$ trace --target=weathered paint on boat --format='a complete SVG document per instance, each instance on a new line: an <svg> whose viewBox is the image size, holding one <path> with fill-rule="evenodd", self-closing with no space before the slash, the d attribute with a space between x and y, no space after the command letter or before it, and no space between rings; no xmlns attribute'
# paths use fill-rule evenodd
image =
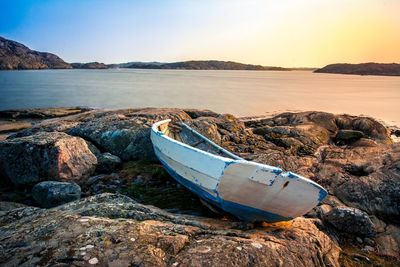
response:
<svg viewBox="0 0 400 267"><path fill-rule="evenodd" d="M156 155L170 175L180 183L204 200L245 221L266 221L271 222L291 220L296 217L303 215L320 203L327 196L327 191L316 183L306 178L291 172L284 172L279 168L245 160L230 154L224 153L232 158L224 157L210 153L176 140L166 134L170 120L163 120L152 125L151 138ZM197 135L208 142L212 142L205 137L196 132ZM218 148L223 152L228 152L213 143L212 145Z"/></svg>

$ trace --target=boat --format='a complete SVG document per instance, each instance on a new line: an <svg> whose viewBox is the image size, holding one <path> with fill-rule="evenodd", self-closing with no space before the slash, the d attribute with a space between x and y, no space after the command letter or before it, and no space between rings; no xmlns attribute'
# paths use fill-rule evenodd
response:
<svg viewBox="0 0 400 267"><path fill-rule="evenodd" d="M251 222L270 222L287 221L305 214L316 206L327 196L327 192L322 186L311 180L289 171L285 172L280 168L246 160L230 152L216 144L183 122L173 122L169 119L153 123L151 130L151 139L155 154L169 174L179 183L197 195L204 202L211 206L224 211L244 221Z"/></svg>

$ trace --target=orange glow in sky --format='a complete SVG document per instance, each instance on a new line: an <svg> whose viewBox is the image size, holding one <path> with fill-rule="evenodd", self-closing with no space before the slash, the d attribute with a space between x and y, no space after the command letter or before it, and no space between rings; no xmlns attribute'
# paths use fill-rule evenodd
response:
<svg viewBox="0 0 400 267"><path fill-rule="evenodd" d="M266 65L289 66L322 66L332 63L392 62L400 62L400 1L351 0L347 1L341 0L330 1L322 0L299 0L294 1L269 1L262 3L251 2L247 7L237 8L236 15L239 21L220 36L216 31L212 43L217 45L207 53L209 58L220 58ZM189 51L183 56L188 59L205 52L195 39L190 43L192 47L198 47L197 50L183 48L183 51ZM210 27L210 31L207 35L216 30ZM241 21L240 16L245 16Z"/></svg>

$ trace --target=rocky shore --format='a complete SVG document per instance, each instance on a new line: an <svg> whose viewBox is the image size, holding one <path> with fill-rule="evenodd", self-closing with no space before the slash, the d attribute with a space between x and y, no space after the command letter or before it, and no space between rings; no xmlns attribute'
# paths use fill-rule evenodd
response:
<svg viewBox="0 0 400 267"><path fill-rule="evenodd" d="M399 129L391 130L372 118L316 112L283 113L270 118L245 120L206 110L154 109L97 110L77 108L2 111L0 114L0 192L0 266L328 266L398 266L400 261L400 145L391 138ZM214 214L201 204L198 198L171 179L155 158L149 136L151 123L167 118L182 120L220 145L246 159L281 167L308 177L328 189L329 195L325 201L305 216L283 223L253 225L239 221L227 214Z"/></svg>

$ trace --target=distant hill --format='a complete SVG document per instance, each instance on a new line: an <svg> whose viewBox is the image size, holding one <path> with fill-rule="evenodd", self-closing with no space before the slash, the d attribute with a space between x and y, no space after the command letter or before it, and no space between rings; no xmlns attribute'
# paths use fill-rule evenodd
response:
<svg viewBox="0 0 400 267"><path fill-rule="evenodd" d="M71 63L72 68L77 69L107 69L108 67L109 66L103 63L95 62L90 62L88 63Z"/></svg>
<svg viewBox="0 0 400 267"><path fill-rule="evenodd" d="M155 62L145 62L135 61L133 62L120 63L114 64L107 64L108 68L127 68L134 65L137 66L138 69L140 65L141 66L156 65L160 65L165 64L167 63Z"/></svg>
<svg viewBox="0 0 400 267"><path fill-rule="evenodd" d="M45 52L40 52L32 50L20 43L0 37L0 70L27 69L67 69L72 68L71 65L62 60L61 58L53 54Z"/></svg>
<svg viewBox="0 0 400 267"><path fill-rule="evenodd" d="M177 69L200 70L283 70L290 70L290 69L279 67L273 67L257 65L245 64L229 61L205 60L207 61L189 61L169 63L151 62L147 63L143 62L133 62L129 63L117 64L112 65L112 67L130 68L147 69Z"/></svg>
<svg viewBox="0 0 400 267"><path fill-rule="evenodd" d="M313 72L320 73L328 73L345 74L368 75L372 75L395 76L400 76L400 64L392 63L393 64L375 63L349 64L339 63L341 64L331 64L319 69L318 69Z"/></svg>
<svg viewBox="0 0 400 267"><path fill-rule="evenodd" d="M64 61L59 57L53 54L45 52L39 52L31 49L20 43L0 37L0 70L27 69L96 69L119 68L152 69L176 69L199 70L267 70L280 71L295 70L297 69L257 65L246 64L229 61L207 60L197 60L168 63L156 62L131 62L116 64L106 64L97 62L81 63L72 63L70 64ZM298 70L305 70L308 68L298 68Z"/></svg>

